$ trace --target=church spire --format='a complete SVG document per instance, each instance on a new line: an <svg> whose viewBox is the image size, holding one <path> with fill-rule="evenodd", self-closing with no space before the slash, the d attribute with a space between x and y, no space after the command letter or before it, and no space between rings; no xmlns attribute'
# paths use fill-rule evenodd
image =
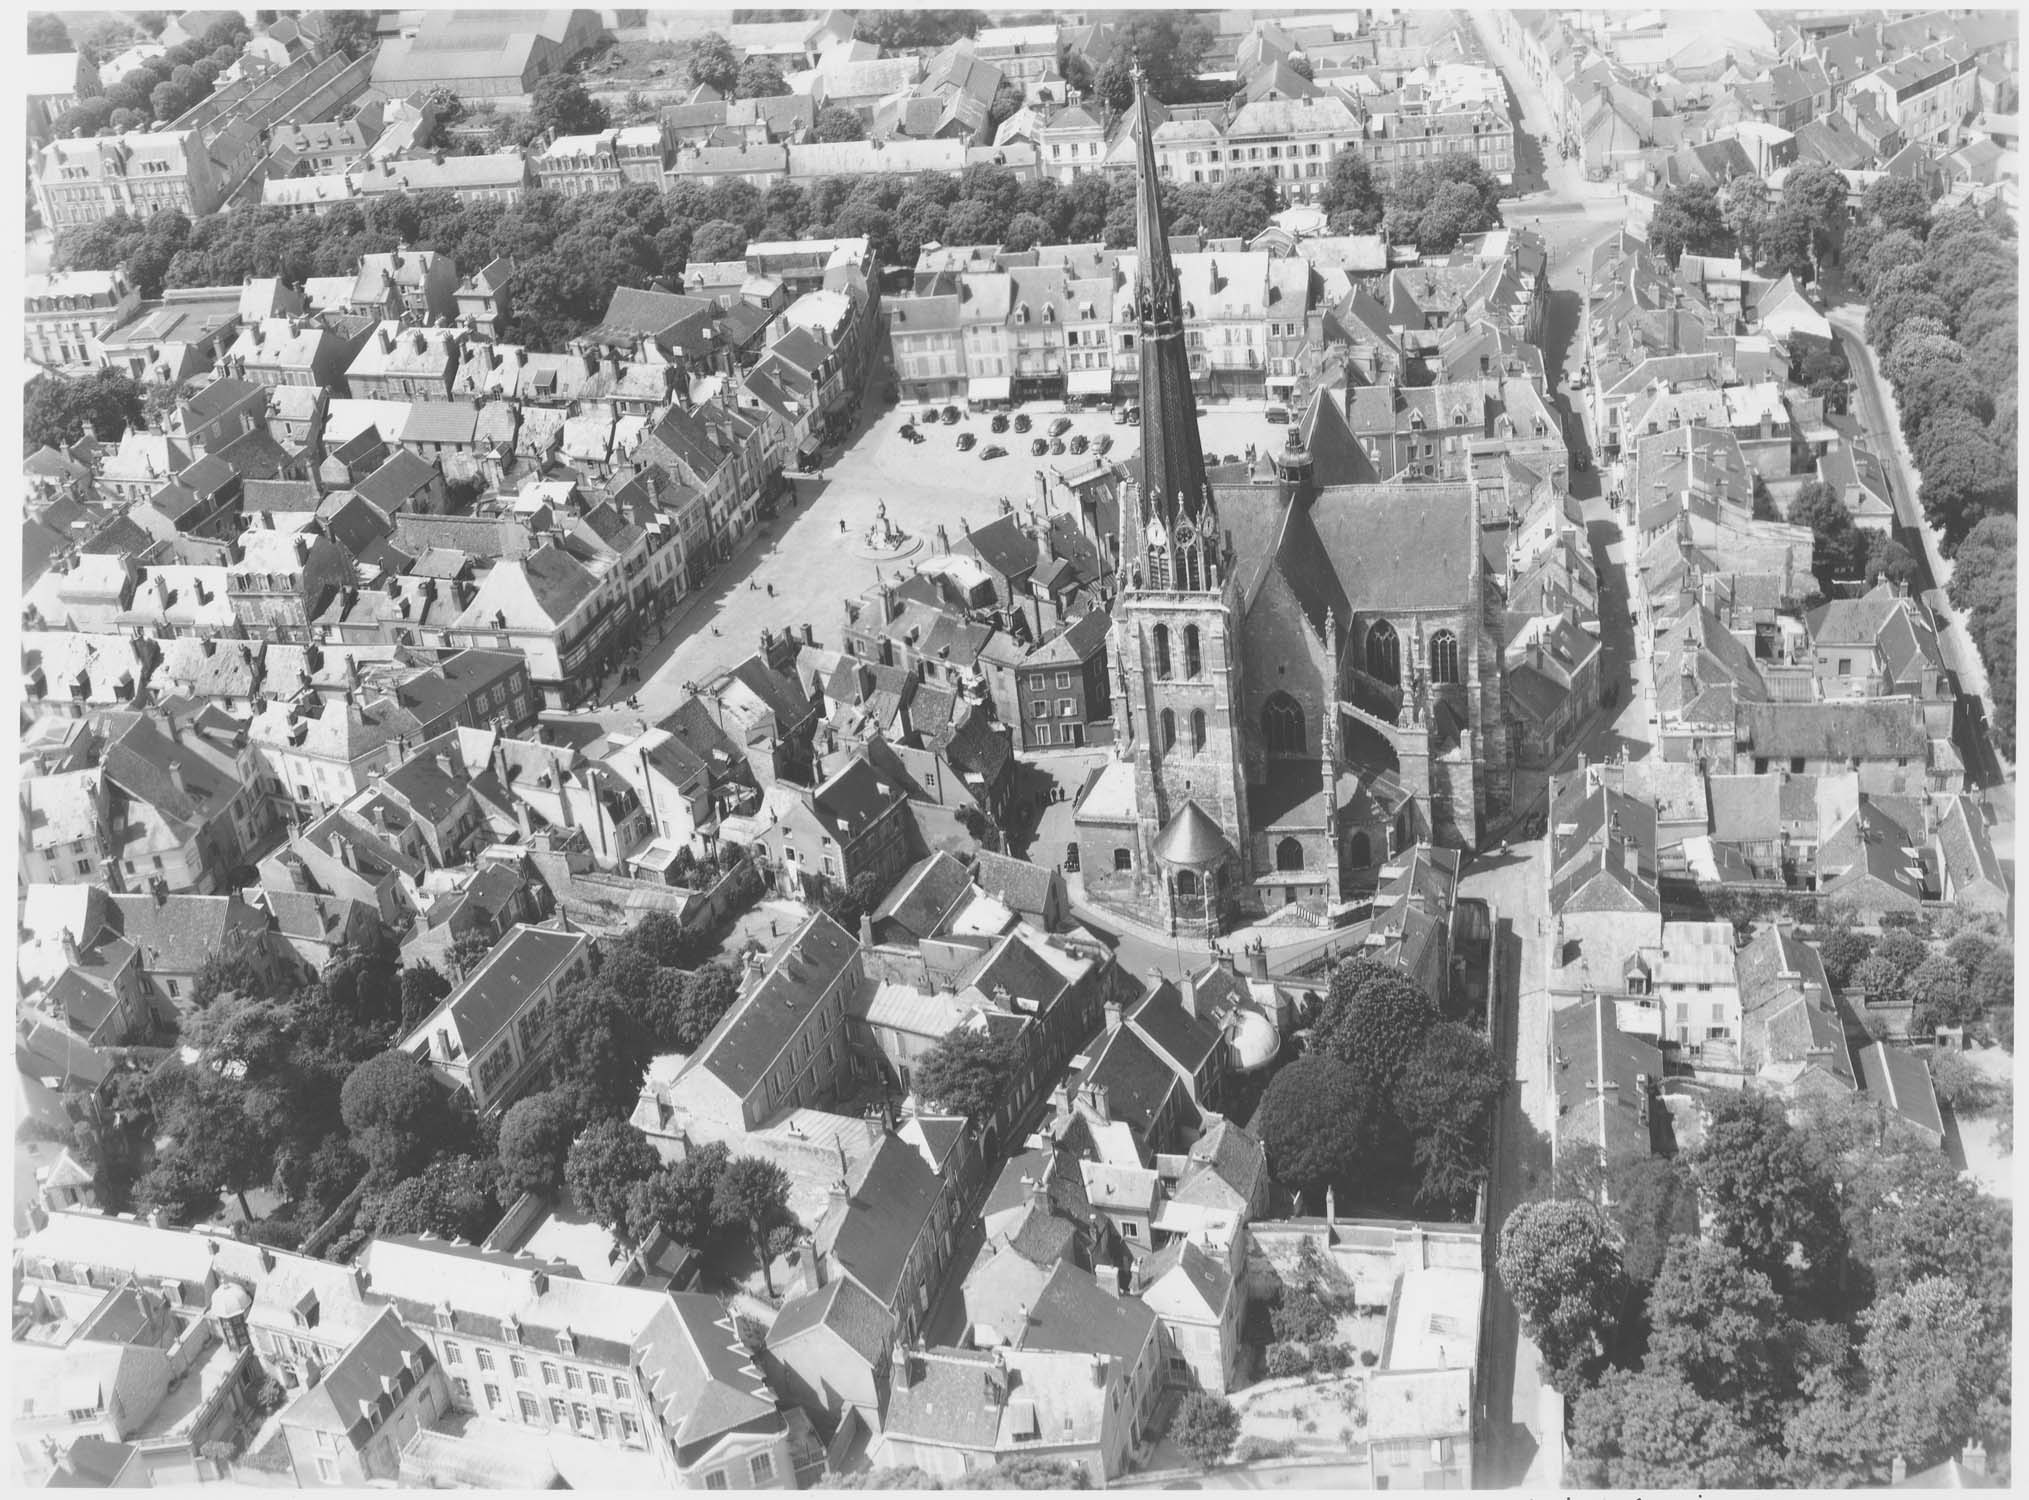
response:
<svg viewBox="0 0 2029 1500"><path fill-rule="evenodd" d="M1139 363L1142 417L1140 477L1143 518L1173 533L1181 519L1202 527L1208 520L1209 499L1185 338L1186 310L1170 250L1159 198L1160 183L1153 144L1152 102L1138 65L1134 74L1137 141L1137 279L1135 293L1140 330Z"/></svg>

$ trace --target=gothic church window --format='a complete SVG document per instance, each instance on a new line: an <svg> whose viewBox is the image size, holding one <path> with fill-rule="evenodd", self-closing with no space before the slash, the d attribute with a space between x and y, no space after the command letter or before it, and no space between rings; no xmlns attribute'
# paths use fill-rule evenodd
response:
<svg viewBox="0 0 2029 1500"><path fill-rule="evenodd" d="M1158 624L1154 629L1153 633L1156 673L1159 678L1168 679L1172 674L1169 631L1167 626Z"/></svg>
<svg viewBox="0 0 2029 1500"><path fill-rule="evenodd" d="M1194 678L1202 674L1202 657L1199 631L1196 625L1185 626L1184 638L1185 676Z"/></svg>
<svg viewBox="0 0 2029 1500"><path fill-rule="evenodd" d="M1194 753L1200 752L1205 748L1207 737L1207 722L1205 712L1199 708L1191 713L1191 748Z"/></svg>
<svg viewBox="0 0 2029 1500"><path fill-rule="evenodd" d="M1176 719L1173 711L1165 708L1160 713L1161 748L1165 753L1174 747L1176 736Z"/></svg>
<svg viewBox="0 0 2029 1500"><path fill-rule="evenodd" d="M1432 639L1430 650L1430 679L1435 684L1457 684L1460 680L1458 640L1450 630L1436 632Z"/></svg>
<svg viewBox="0 0 2029 1500"><path fill-rule="evenodd" d="M1393 626L1387 620L1378 620L1370 627L1367 634L1365 651L1367 671L1372 676L1389 685L1398 685L1400 681L1400 649L1398 636Z"/></svg>
<svg viewBox="0 0 2029 1500"><path fill-rule="evenodd" d="M1304 866L1304 853L1300 841L1294 837L1286 837L1278 843L1276 851L1276 869L1281 872L1301 871Z"/></svg>
<svg viewBox="0 0 2029 1500"><path fill-rule="evenodd" d="M1272 755L1301 755L1306 751L1306 725L1302 708L1290 694L1278 692L1270 697L1263 710L1263 733L1268 753Z"/></svg>

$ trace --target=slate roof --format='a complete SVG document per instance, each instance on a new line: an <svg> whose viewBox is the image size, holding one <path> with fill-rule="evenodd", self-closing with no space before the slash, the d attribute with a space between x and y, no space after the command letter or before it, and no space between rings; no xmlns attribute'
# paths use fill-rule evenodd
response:
<svg viewBox="0 0 2029 1500"><path fill-rule="evenodd" d="M458 1036L469 1059L482 1051L527 1003L531 994L552 978L584 948L584 938L574 933L522 925L509 934L444 1003L457 1024Z"/></svg>
<svg viewBox="0 0 2029 1500"><path fill-rule="evenodd" d="M868 1159L845 1204L828 1213L818 1232L819 1248L891 1311L902 1293L902 1277L910 1255L940 1196L942 1181L915 1148L896 1136L887 1136Z"/></svg>
<svg viewBox="0 0 2029 1500"><path fill-rule="evenodd" d="M342 1435L352 1450L362 1450L437 1362L428 1342L408 1328L391 1306L323 1373L321 1381L296 1398L282 1415L282 1424Z"/></svg>
<svg viewBox="0 0 2029 1500"><path fill-rule="evenodd" d="M885 1358L894 1329L893 1315L854 1280L840 1279L785 1304L767 1334L767 1345L778 1350L797 1338L820 1328L829 1330L871 1366Z"/></svg>
<svg viewBox="0 0 2029 1500"><path fill-rule="evenodd" d="M745 1098L757 1089L817 997L836 981L858 953L858 940L822 912L814 914L774 956L759 983L739 1000L698 1047L691 1065L705 1068L738 1097Z"/></svg>
<svg viewBox="0 0 2029 1500"><path fill-rule="evenodd" d="M1774 702L1740 704L1737 729L1750 754L1773 761L1798 758L1823 761L1906 759L1923 766L1929 743L1920 701L1910 699L1847 702L1805 703Z"/></svg>
<svg viewBox="0 0 2029 1500"><path fill-rule="evenodd" d="M1876 1041L1860 1050L1860 1064L1867 1092L1885 1103L1908 1123L1932 1137L1942 1138L1944 1126L1935 1086L1923 1053Z"/></svg>
<svg viewBox="0 0 2029 1500"><path fill-rule="evenodd" d="M1013 911L1024 914L1041 913L1046 905L1053 872L1031 862L982 850L974 859L973 878L980 889L1000 900Z"/></svg>

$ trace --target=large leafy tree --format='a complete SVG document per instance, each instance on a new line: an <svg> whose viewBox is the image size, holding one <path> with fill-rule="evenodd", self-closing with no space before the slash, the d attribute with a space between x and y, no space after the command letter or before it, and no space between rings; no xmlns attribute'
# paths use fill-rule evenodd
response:
<svg viewBox="0 0 2029 1500"><path fill-rule="evenodd" d="M1271 1172L1279 1183L1307 1194L1356 1179L1368 1163L1372 1133L1368 1103L1350 1068L1331 1056L1315 1053L1300 1057L1277 1071L1263 1096L1252 1125L1265 1149Z"/></svg>
<svg viewBox="0 0 2029 1500"><path fill-rule="evenodd" d="M526 1192L552 1196L564 1185L565 1163L581 1125L575 1093L566 1089L551 1089L534 1094L515 1102L501 1121L498 1144L501 1190L511 1196Z"/></svg>
<svg viewBox="0 0 2029 1500"><path fill-rule="evenodd" d="M1700 1396L1688 1383L1673 1374L1614 1370L1579 1396L1571 1420L1568 1480L1579 1487L1638 1490L1755 1488L1771 1478L1771 1458L1753 1434L1723 1405Z"/></svg>
<svg viewBox="0 0 2029 1500"><path fill-rule="evenodd" d="M442 1238L459 1238L475 1243L484 1239L498 1219L500 1211L492 1165L472 1155L440 1157L416 1173L408 1175L375 1195L365 1214L378 1234L414 1236L429 1233Z"/></svg>
<svg viewBox="0 0 2029 1500"><path fill-rule="evenodd" d="M1680 1236L1695 1238L1698 1233L1697 1191L1686 1169L1677 1159L1645 1156L1610 1165L1606 1174L1611 1206L1607 1211L1616 1232L1623 1270L1632 1284L1644 1288L1654 1281L1672 1242Z"/></svg>
<svg viewBox="0 0 2029 1500"><path fill-rule="evenodd" d="M917 1063L913 1085L922 1098L939 1108L975 1120L990 1119L1005 1097L1013 1078L1014 1060L1007 1045L982 1030L961 1027L945 1034Z"/></svg>
<svg viewBox="0 0 2029 1500"><path fill-rule="evenodd" d="M531 95L527 125L537 134L550 137L594 133L607 129L611 122L605 105L591 97L581 80L572 73L555 73L540 79Z"/></svg>
<svg viewBox="0 0 2029 1500"><path fill-rule="evenodd" d="M1770 194L1766 181L1759 176L1751 174L1731 179L1719 189L1719 210L1727 232L1732 236L1743 258L1751 264L1756 261L1759 243L1770 208Z"/></svg>
<svg viewBox="0 0 2029 1500"><path fill-rule="evenodd" d="M1723 1245L1706 1245L1687 1237L1673 1242L1650 1289L1647 1306L1650 1327L1644 1370L1668 1373L1685 1382L1702 1397L1725 1406L1749 1428L1765 1432L1776 1419L1792 1367L1780 1300L1766 1277L1749 1269L1738 1251Z"/></svg>
<svg viewBox="0 0 2029 1500"><path fill-rule="evenodd" d="M1575 1398L1602 1368L1624 1301L1623 1271L1606 1222L1594 1203L1575 1199L1547 1199L1518 1204L1502 1228L1497 1266L1501 1280L1544 1360L1546 1378L1569 1399Z"/></svg>
<svg viewBox="0 0 2029 1500"><path fill-rule="evenodd" d="M639 1098L641 1083L654 1052L652 1041L627 1002L604 983L602 976L574 985L559 996L552 1013L552 1052L560 1084L574 1091L580 1111L586 1119L629 1114Z"/></svg>
<svg viewBox="0 0 2029 1500"><path fill-rule="evenodd" d="M780 68L772 58L753 56L744 60L739 66L734 91L741 99L786 96L792 92Z"/></svg>
<svg viewBox="0 0 2029 1500"><path fill-rule="evenodd" d="M732 1158L729 1149L720 1142L697 1149L678 1164L661 1167L633 1186L628 1195L624 1241L632 1246L645 1242L658 1227L676 1243L701 1249L721 1224L714 1211L718 1181Z"/></svg>
<svg viewBox="0 0 2029 1500"><path fill-rule="evenodd" d="M1209 1469L1224 1461L1238 1436L1240 1424L1238 1412L1225 1397L1202 1391L1192 1391L1185 1396L1172 1419L1170 1435L1180 1449L1200 1468Z"/></svg>
<svg viewBox="0 0 2029 1500"><path fill-rule="evenodd" d="M1691 1157L1692 1172L1716 1242L1737 1249L1748 1267L1765 1276L1787 1299L1800 1300L1810 1295L1836 1302L1844 1284L1846 1240L1833 1185L1806 1139L1787 1121L1778 1102L1746 1093L1724 1097L1714 1105L1703 1144Z"/></svg>
<svg viewBox="0 0 2029 1500"><path fill-rule="evenodd" d="M1395 1112L1415 1138L1415 1159L1420 1172L1419 1202L1438 1210L1468 1205L1475 1190L1485 1181L1490 1150L1493 1111L1505 1084L1501 1068L1485 1037L1475 1028L1449 1020L1430 1029L1404 1069L1392 1096Z"/></svg>
<svg viewBox="0 0 2029 1500"><path fill-rule="evenodd" d="M391 1050L362 1063L345 1079L340 1098L341 1115L357 1151L365 1157L376 1182L392 1181L413 1172L427 1157L445 1118L443 1094L426 1066L405 1052Z"/></svg>
<svg viewBox="0 0 2029 1500"><path fill-rule="evenodd" d="M1386 210L1383 193L1364 154L1356 150L1344 150L1333 159L1320 204L1330 217L1334 229L1356 234L1372 234L1380 229Z"/></svg>
<svg viewBox="0 0 2029 1500"><path fill-rule="evenodd" d="M1870 1408L1885 1445L1916 1469L1952 1454L1994 1421L2005 1406L2006 1348L1997 1350L1982 1309L1955 1279L1932 1275L1880 1298L1860 1319L1867 1332L1859 1350L1872 1396Z"/></svg>
<svg viewBox="0 0 2029 1500"><path fill-rule="evenodd" d="M866 139L866 128L858 113L851 108L841 105L828 105L818 112L813 129L814 139L820 142L845 142Z"/></svg>
<svg viewBox="0 0 2029 1500"><path fill-rule="evenodd" d="M1666 190L1658 202L1650 226L1650 244L1674 265L1685 252L1717 253L1732 239L1716 187L1708 182L1695 182Z"/></svg>
<svg viewBox="0 0 2029 1500"><path fill-rule="evenodd" d="M1350 1066L1361 1088L1378 1102L1391 1099L1395 1084L1440 1018L1434 1003L1411 981L1393 969L1367 958L1355 958L1336 967L1314 1030L1318 1048Z"/></svg>
<svg viewBox="0 0 2029 1500"><path fill-rule="evenodd" d="M108 366L76 380L45 373L28 382L23 399L24 441L28 450L43 446L63 448L89 435L107 443L117 441L127 429L140 423L143 407L141 386L129 376Z"/></svg>
<svg viewBox="0 0 2029 1500"><path fill-rule="evenodd" d="M720 1172L713 1188L712 1212L719 1225L742 1230L760 1263L769 1296L775 1295L768 1243L770 1230L787 1219L790 1180L783 1167L759 1157L733 1157Z"/></svg>
<svg viewBox="0 0 2029 1500"><path fill-rule="evenodd" d="M694 85L710 88L723 95L732 95L739 77L741 62L738 54L724 35L711 31L694 40L687 68L688 77Z"/></svg>
<svg viewBox="0 0 2029 1500"><path fill-rule="evenodd" d="M646 1136L626 1119L606 1118L585 1129L568 1147L562 1178L579 1210L616 1232L625 1230L636 1188L662 1168L662 1160Z"/></svg>
<svg viewBox="0 0 2029 1500"><path fill-rule="evenodd" d="M1157 99L1167 103L1185 102L1194 94L1197 77L1216 38L1210 18L1200 12L1180 11L1139 11L1126 14L1116 28L1115 48L1096 76L1093 87L1114 112L1125 112L1133 103L1132 69L1137 59L1144 70L1147 90Z"/></svg>

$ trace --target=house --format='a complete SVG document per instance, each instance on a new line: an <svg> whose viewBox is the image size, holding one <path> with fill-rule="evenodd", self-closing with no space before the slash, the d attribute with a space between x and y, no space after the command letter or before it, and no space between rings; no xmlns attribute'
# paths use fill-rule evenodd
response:
<svg viewBox="0 0 2029 1500"><path fill-rule="evenodd" d="M539 80L559 72L598 44L602 31L597 13L586 9L496 12L424 12L410 35L407 29L383 39L373 62L372 80L375 90L390 98L408 98L440 87L456 91L463 100L489 100L504 110L525 109Z"/></svg>
<svg viewBox="0 0 2029 1500"><path fill-rule="evenodd" d="M983 850L976 855L971 868L973 883L984 893L995 898L1023 920L1043 932L1056 932L1068 921L1070 907L1062 868L1042 865Z"/></svg>
<svg viewBox="0 0 2029 1500"><path fill-rule="evenodd" d="M562 991L591 969L590 941L580 933L521 924L400 1044L454 1088L468 1090L481 1113L497 1116L519 1098L540 1086L549 1062L549 1023L546 1011Z"/></svg>
<svg viewBox="0 0 2029 1500"><path fill-rule="evenodd" d="M1020 721L1024 748L1031 750L1105 742L1094 735L1102 723L1110 730L1112 716L1107 649L1111 621L1104 609L1094 609L1056 630L1019 662L1015 669L1014 699L1024 710Z"/></svg>
<svg viewBox="0 0 2029 1500"><path fill-rule="evenodd" d="M226 736L187 717L179 724L168 709L159 709L107 737L100 765L106 796L105 878L139 886L159 881L168 890L210 894L224 888L269 827L269 809L260 788L257 758L242 733Z"/></svg>
<svg viewBox="0 0 2029 1500"><path fill-rule="evenodd" d="M450 1390L445 1372L427 1341L405 1327L393 1307L388 1307L324 1374L321 1381L295 1398L280 1415L279 1425L298 1484L306 1488L392 1482L401 1476L404 1449L411 1438L451 1411Z"/></svg>
<svg viewBox="0 0 2029 1500"><path fill-rule="evenodd" d="M1863 791L1857 806L1842 822L1822 835L1818 856L1818 889L1829 908L1872 921L1889 912L1915 912L1936 895L1936 877L1926 861L1927 850L1916 811L1905 822Z"/></svg>
<svg viewBox="0 0 2029 1500"><path fill-rule="evenodd" d="M139 293L118 269L107 271L72 271L29 275L24 284L25 347L28 360L66 374L81 374L103 361L100 339L136 316L141 304Z"/></svg>
<svg viewBox="0 0 2029 1500"><path fill-rule="evenodd" d="M1898 1123L1910 1129L1934 1149L1943 1150L1945 1128L1939 1102L1925 1052L1876 1041L1858 1050L1860 1069L1867 1093L1890 1112Z"/></svg>
<svg viewBox="0 0 2029 1500"><path fill-rule="evenodd" d="M812 1277L853 1280L894 1321L896 1349L915 1342L953 1252L963 1219L962 1190L954 1175L933 1166L922 1149L899 1135L886 1135L870 1158L839 1183L814 1233ZM963 1122L949 1121L950 1127L963 1133ZM891 1413L896 1394L890 1390Z"/></svg>
<svg viewBox="0 0 2029 1500"><path fill-rule="evenodd" d="M1484 1289L1479 1271L1433 1266L1405 1271L1388 1317L1388 1334L1378 1367L1370 1376L1367 1430L1369 1475L1373 1489L1464 1488L1472 1486L1474 1464L1473 1415L1479 1308Z"/></svg>
<svg viewBox="0 0 2029 1500"><path fill-rule="evenodd" d="M895 1322L888 1309L854 1279L841 1278L786 1302L765 1337L770 1383L812 1417L823 1433L838 1434L849 1412L870 1432L879 1432L887 1405Z"/></svg>
<svg viewBox="0 0 2029 1500"><path fill-rule="evenodd" d="M1165 1383L1222 1395L1241 1381L1241 1325L1247 1302L1245 1287L1223 1255L1190 1238L1178 1238L1141 1262L1135 1269L1135 1294L1156 1317L1162 1332Z"/></svg>
<svg viewBox="0 0 2029 1500"><path fill-rule="evenodd" d="M2012 891L2005 871L1999 860L1985 816L1979 804L1969 797L1957 794L1946 799L1936 819L1936 844L1942 878L1942 898L1954 909L2007 916L2012 909Z"/></svg>
<svg viewBox="0 0 2029 1500"><path fill-rule="evenodd" d="M1556 1011L1552 1016L1551 1063L1558 1108L1552 1142L1553 1164L1562 1171L1568 1161L1581 1174L1610 1171L1622 1164L1651 1157L1666 1131L1667 1113L1658 1100L1665 1073L1662 1050L1645 1030L1624 1030L1619 1019L1625 1004L1609 994L1597 994ZM1603 1204L1607 1192L1602 1182L1597 1192Z"/></svg>
<svg viewBox="0 0 2029 1500"><path fill-rule="evenodd" d="M917 1467L945 1481L1020 1455L1082 1466L1094 1487L1127 1470L1130 1419L1120 1408L1126 1393L1125 1373L1103 1356L1017 1347L986 1351L944 1347L914 1350L896 1346L888 1415L869 1455L881 1467Z"/></svg>
<svg viewBox="0 0 2029 1500"><path fill-rule="evenodd" d="M822 881L847 889L864 874L885 890L915 859L917 840L908 797L898 781L884 777L862 752L813 790L780 784L765 791L762 816L767 822L753 841L776 867L797 878L806 892Z"/></svg>
<svg viewBox="0 0 2029 1500"><path fill-rule="evenodd" d="M1591 989L1624 972L1627 963L1640 949L1661 947L1662 924L1656 848L1656 815L1652 801L1628 793L1619 767L1585 765L1573 773L1551 778L1545 877L1553 926L1552 991Z"/></svg>
<svg viewBox="0 0 2029 1500"><path fill-rule="evenodd" d="M1792 929L1780 922L1761 930L1735 955L1742 1012L1741 1068L1749 1075L1791 1097L1812 1092L1851 1093L1859 1086L1842 1022L1817 948L1800 940Z"/></svg>

